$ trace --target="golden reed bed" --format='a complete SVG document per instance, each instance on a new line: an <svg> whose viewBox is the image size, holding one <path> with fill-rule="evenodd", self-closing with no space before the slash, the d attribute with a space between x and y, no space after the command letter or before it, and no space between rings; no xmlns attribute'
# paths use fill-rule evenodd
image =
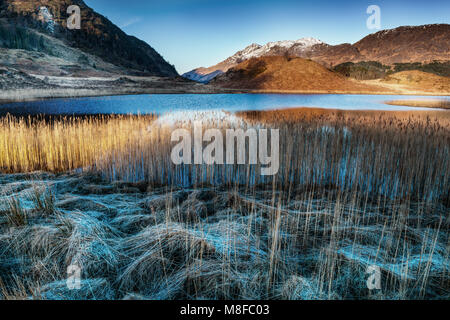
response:
<svg viewBox="0 0 450 320"><path fill-rule="evenodd" d="M306 184L335 184L351 188L382 188L384 192L392 192L403 196L413 191L415 197L433 193L435 188L448 191L450 119L448 112L406 112L346 111L314 109L290 109L262 112L240 112L236 114L248 123L243 126L260 125L280 128L280 170L273 180L282 185L295 183ZM37 171L64 172L77 169L100 172L110 180L139 181L149 181L160 184L195 184L199 182L256 184L265 183L272 179L258 176L258 166L175 166L170 159L171 147L170 135L174 127L155 122L155 116L113 116L71 117L50 119L5 117L0 120L0 169L6 173L28 172ZM210 120L208 125L223 128L227 124L222 120Z"/></svg>

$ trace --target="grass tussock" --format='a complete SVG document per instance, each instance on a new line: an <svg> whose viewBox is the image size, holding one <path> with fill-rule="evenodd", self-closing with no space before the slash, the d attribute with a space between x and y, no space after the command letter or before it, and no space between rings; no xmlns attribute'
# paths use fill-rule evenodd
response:
<svg viewBox="0 0 450 320"><path fill-rule="evenodd" d="M273 177L259 176L258 166L240 165L212 166L174 166L170 160L170 133L173 126L164 126L150 117L115 116L79 119L20 119L5 117L0 128L0 165L7 174L0 175L0 296L5 299L373 299L448 299L450 295L449 241L450 175L449 169L450 123L447 113L387 113L289 110L263 113L248 112L237 114L247 127L274 127L280 129L280 172ZM77 265L81 271L81 289L71 290L66 287L67 267ZM366 283L368 266L380 268L382 289L369 291ZM237 125L214 119L209 125L227 126ZM19 173L36 170L54 171L29 174ZM190 128L190 123L173 124Z"/></svg>
<svg viewBox="0 0 450 320"><path fill-rule="evenodd" d="M12 226L22 226L27 224L27 214L25 210L24 211L21 205L20 200L14 197L10 197L12 198L6 199L7 207L7 208L4 212L8 221L8 223Z"/></svg>
<svg viewBox="0 0 450 320"><path fill-rule="evenodd" d="M72 174L51 177L58 190L54 214L41 214L31 206L28 225L12 226L2 222L0 241L1 292L4 299L222 299L411 299L432 298L447 299L450 282L448 238L448 208L442 204L396 201L381 197L376 201L343 193L339 189L327 188L305 189L298 186L289 193L271 188L239 189L214 188L169 190L165 188L122 193L123 189L87 174ZM382 290L371 291L366 286L368 266L379 266L382 277ZM81 289L73 290L66 288L67 269L71 265L79 266L81 273ZM181 208L200 206L207 208L206 213L194 219ZM112 188L108 195L93 195L85 192L94 186ZM20 182L23 189L20 193L25 204L31 197L32 185ZM76 208L92 202L90 210L80 211ZM10 178L8 185L19 183ZM77 198L68 205L67 199Z"/></svg>

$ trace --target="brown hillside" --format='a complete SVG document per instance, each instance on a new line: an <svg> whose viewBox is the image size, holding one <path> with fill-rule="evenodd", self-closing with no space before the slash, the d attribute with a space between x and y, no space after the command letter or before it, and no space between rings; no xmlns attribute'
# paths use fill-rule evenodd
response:
<svg viewBox="0 0 450 320"><path fill-rule="evenodd" d="M320 92L330 91L337 92L350 92L354 91L365 92L377 92L383 90L376 86L362 84L347 79L340 75L329 70L317 63L312 61L299 58L292 58L277 56L254 58L243 62L231 69L226 73L215 78L211 83L222 87L229 88L267 90L315 91Z"/></svg>
<svg viewBox="0 0 450 320"><path fill-rule="evenodd" d="M308 57L326 66L334 66L346 62L376 61L386 65L392 65L396 63L408 63L415 62L428 63L434 61L446 61L450 60L450 24L432 24L434 25L410 26L404 26L393 29L383 30L369 35L352 45L348 44L343 44L334 46L326 45L317 45Z"/></svg>
<svg viewBox="0 0 450 320"><path fill-rule="evenodd" d="M450 60L450 24L432 24L434 25L412 26L404 26L389 30L385 30L369 35L353 45L360 53L366 61L376 61L387 64L414 62L430 62L434 60L445 61Z"/></svg>
<svg viewBox="0 0 450 320"><path fill-rule="evenodd" d="M450 77L443 77L432 74L414 70L412 71L405 71L396 73L388 76L380 81L380 83L399 85L406 87L410 89L415 89L423 91L441 93L446 92L450 92Z"/></svg>

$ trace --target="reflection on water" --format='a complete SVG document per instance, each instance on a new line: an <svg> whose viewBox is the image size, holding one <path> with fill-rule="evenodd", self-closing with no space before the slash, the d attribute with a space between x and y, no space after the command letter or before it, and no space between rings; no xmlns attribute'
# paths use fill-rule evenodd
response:
<svg viewBox="0 0 450 320"><path fill-rule="evenodd" d="M173 111L202 110L224 110L229 111L252 110L263 110L294 107L314 107L332 109L359 110L392 110L396 111L407 110L430 110L430 109L385 105L385 101L401 99L401 100L434 99L441 99L450 101L450 97L380 95L347 95L301 94L153 94L149 95L136 95L58 99L44 100L29 102L24 102L0 105L0 116L7 113L16 114L99 114L143 114L154 113L161 114Z"/></svg>

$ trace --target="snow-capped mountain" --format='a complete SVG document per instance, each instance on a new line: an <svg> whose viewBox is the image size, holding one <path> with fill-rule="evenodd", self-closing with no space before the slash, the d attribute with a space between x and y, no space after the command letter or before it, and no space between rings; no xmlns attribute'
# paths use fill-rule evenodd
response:
<svg viewBox="0 0 450 320"><path fill-rule="evenodd" d="M335 45L329 45L313 38L305 38L294 41L282 41L270 42L264 45L253 44L240 51L216 65L208 68L199 68L189 72L189 77L194 78L199 76L203 79L213 78L218 75L212 73L218 71L225 72L243 62L252 58L257 58L269 56L281 56L298 57L312 60L330 69L342 63L349 62L375 61L385 65L392 65L396 63L430 63L434 61L450 61L450 24L432 24L419 26L404 26L393 29L380 31L369 35L354 44L347 43Z"/></svg>
<svg viewBox="0 0 450 320"><path fill-rule="evenodd" d="M323 42L317 39L313 38L304 38L297 40L291 40L270 42L262 46L258 44L252 44L243 50L238 52L227 60L238 63L242 62L251 58L255 58L264 56L271 55L276 52L283 51L287 51L295 49L296 52L305 52L311 50L312 47L319 44L323 44Z"/></svg>
<svg viewBox="0 0 450 320"><path fill-rule="evenodd" d="M257 58L266 56L281 55L289 55L304 56L314 51L314 47L318 45L327 45L320 40L313 38L303 38L298 40L290 40L269 42L264 45L254 43L239 51L232 56L212 67L208 68L199 68L183 74L183 77L192 80L200 82L208 82L218 75L223 73L242 62L252 58Z"/></svg>

